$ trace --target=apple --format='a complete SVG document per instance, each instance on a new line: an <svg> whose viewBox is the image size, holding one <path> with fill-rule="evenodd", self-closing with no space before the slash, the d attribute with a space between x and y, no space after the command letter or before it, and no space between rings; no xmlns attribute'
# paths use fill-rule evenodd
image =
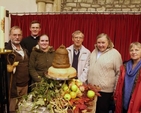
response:
<svg viewBox="0 0 141 113"><path fill-rule="evenodd" d="M76 92L78 88L77 85L73 84L71 87L71 90L75 92Z"/></svg>
<svg viewBox="0 0 141 113"><path fill-rule="evenodd" d="M72 98L76 98L77 95L76 92L71 91L70 93L71 97Z"/></svg>
<svg viewBox="0 0 141 113"><path fill-rule="evenodd" d="M69 88L66 84L62 87L63 89L63 91L67 91Z"/></svg>
<svg viewBox="0 0 141 113"><path fill-rule="evenodd" d="M72 87L70 86L75 85L75 81L73 80L72 79L69 83L69 87Z"/></svg>
<svg viewBox="0 0 141 113"><path fill-rule="evenodd" d="M70 100L71 99L71 95L67 93L64 95L64 99L66 100Z"/></svg>
<svg viewBox="0 0 141 113"><path fill-rule="evenodd" d="M92 90L88 90L87 95L88 98L93 98L95 96L95 92Z"/></svg>

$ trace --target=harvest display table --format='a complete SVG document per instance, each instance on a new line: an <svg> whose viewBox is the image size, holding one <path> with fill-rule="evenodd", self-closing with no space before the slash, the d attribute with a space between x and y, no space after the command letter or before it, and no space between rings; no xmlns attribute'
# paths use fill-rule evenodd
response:
<svg viewBox="0 0 141 113"><path fill-rule="evenodd" d="M40 82L35 84L36 86L31 93L19 103L18 111L19 111L18 113L59 113L95 113L95 109L96 95L94 97L90 98L87 96L87 93L90 89L92 92L93 88L94 87L88 84L84 84L77 79L61 80L57 80L45 78ZM76 92L74 87L73 89L72 86L74 86L77 85L77 89ZM71 95L72 91L73 93L74 91L76 95Z"/></svg>

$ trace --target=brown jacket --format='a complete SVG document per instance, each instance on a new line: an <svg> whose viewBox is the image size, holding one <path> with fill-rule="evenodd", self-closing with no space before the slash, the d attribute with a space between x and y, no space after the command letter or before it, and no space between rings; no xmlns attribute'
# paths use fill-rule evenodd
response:
<svg viewBox="0 0 141 113"><path fill-rule="evenodd" d="M54 51L53 47L49 47L49 50L46 52L44 52L41 50L36 46L35 46L32 51L30 55L29 66L29 71L31 76L33 80L33 82L40 82L42 77L43 77L45 72L47 72L48 68L52 65L52 63L55 53L55 49Z"/></svg>
<svg viewBox="0 0 141 113"><path fill-rule="evenodd" d="M10 76L13 76L11 88L11 96L12 98L17 97L17 90L16 86L22 87L28 85L29 78L28 63L29 59L27 54L27 50L23 48L24 54L25 54L24 59L23 59L21 55L15 51L12 52L16 55L15 60L16 61L20 62L19 63L17 67L16 65L16 70L14 74L11 75L10 73L9 77L10 79ZM11 41L10 40L6 46L6 50L7 49L13 50L11 45ZM11 57L13 56L9 57L12 64L13 57Z"/></svg>

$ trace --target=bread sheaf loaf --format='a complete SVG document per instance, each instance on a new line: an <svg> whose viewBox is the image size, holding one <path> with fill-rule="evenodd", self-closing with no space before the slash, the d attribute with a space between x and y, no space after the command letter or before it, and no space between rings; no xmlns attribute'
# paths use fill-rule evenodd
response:
<svg viewBox="0 0 141 113"><path fill-rule="evenodd" d="M70 67L68 55L68 51L66 49L64 45L61 45L55 52L54 60L53 61L52 66L55 68L66 68Z"/></svg>

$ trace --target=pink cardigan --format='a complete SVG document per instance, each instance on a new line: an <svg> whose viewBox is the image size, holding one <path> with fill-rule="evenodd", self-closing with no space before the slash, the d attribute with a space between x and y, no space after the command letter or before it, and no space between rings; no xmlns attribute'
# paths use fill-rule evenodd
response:
<svg viewBox="0 0 141 113"><path fill-rule="evenodd" d="M140 113L141 111L141 68L139 71L139 76L137 81L135 85L136 85L134 91L133 91L131 99L129 104L128 113ZM123 94L122 95L124 82L125 74L125 67L123 64L120 69L121 71L118 81L114 95L115 104L116 106L115 113L122 113L122 106L123 108L122 104L122 100L123 102L122 98Z"/></svg>

